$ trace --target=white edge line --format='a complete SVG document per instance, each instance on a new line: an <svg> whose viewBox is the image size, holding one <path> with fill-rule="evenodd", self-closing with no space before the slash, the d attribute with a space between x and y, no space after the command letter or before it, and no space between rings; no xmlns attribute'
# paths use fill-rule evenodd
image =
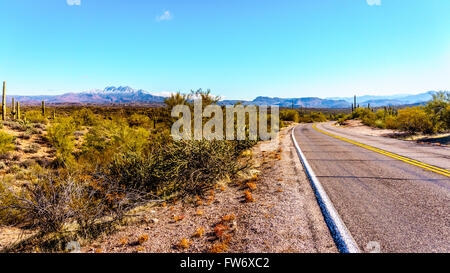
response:
<svg viewBox="0 0 450 273"><path fill-rule="evenodd" d="M294 133L295 129L299 126L295 126L291 131L291 136L300 160L311 183L315 192L317 200L322 211L324 217L339 251L343 253L359 253L361 252L357 244L346 227L325 191L300 148L295 138Z"/></svg>

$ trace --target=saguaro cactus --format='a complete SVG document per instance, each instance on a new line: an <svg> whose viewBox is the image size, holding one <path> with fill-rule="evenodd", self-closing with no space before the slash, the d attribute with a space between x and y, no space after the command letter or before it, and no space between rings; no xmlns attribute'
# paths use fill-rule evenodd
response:
<svg viewBox="0 0 450 273"><path fill-rule="evenodd" d="M354 95L354 104L353 104L355 108L356 111L357 106L356 108L357 104L357 102L356 95ZM359 106L358 107L359 109Z"/></svg>
<svg viewBox="0 0 450 273"><path fill-rule="evenodd" d="M12 105L11 110L11 114L14 120L16 117L16 109L15 100L16 99L12 98L12 103L11 107Z"/></svg>
<svg viewBox="0 0 450 273"><path fill-rule="evenodd" d="M56 109L54 109L53 112L53 120L57 119L56 118Z"/></svg>
<svg viewBox="0 0 450 273"><path fill-rule="evenodd" d="M2 105L2 120L5 120L6 118L6 89L5 85L6 85L5 81L3 81L3 88Z"/></svg>
<svg viewBox="0 0 450 273"><path fill-rule="evenodd" d="M16 110L17 114L16 112L17 118L17 119L21 119L20 104L19 100L18 102L17 100Z"/></svg>
<svg viewBox="0 0 450 273"><path fill-rule="evenodd" d="M41 107L42 112L42 116L46 117L45 116L45 104L44 100L42 100Z"/></svg>

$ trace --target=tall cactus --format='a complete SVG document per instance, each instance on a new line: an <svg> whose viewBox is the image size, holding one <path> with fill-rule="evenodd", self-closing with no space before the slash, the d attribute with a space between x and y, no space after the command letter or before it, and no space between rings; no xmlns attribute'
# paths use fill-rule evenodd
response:
<svg viewBox="0 0 450 273"><path fill-rule="evenodd" d="M44 100L42 100L41 107L42 112L42 116L45 117L45 104Z"/></svg>
<svg viewBox="0 0 450 273"><path fill-rule="evenodd" d="M354 104L353 104L355 108L355 110L360 107L358 106L357 108L357 102L356 95L354 95Z"/></svg>
<svg viewBox="0 0 450 273"><path fill-rule="evenodd" d="M2 105L2 119L3 121L6 120L6 109L7 111L6 106L6 89L5 85L6 85L5 81L3 81L3 88Z"/></svg>
<svg viewBox="0 0 450 273"><path fill-rule="evenodd" d="M17 119L19 119L20 121L21 117L20 106L20 102L18 101L15 103L17 104L16 107L16 111Z"/></svg>
<svg viewBox="0 0 450 273"><path fill-rule="evenodd" d="M17 118L16 117L16 111L15 98L12 98L11 113L13 119Z"/></svg>

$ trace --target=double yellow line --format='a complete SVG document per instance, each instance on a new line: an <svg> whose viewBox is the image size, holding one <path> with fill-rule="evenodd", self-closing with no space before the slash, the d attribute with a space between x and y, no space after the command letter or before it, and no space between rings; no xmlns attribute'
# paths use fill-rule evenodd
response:
<svg viewBox="0 0 450 273"><path fill-rule="evenodd" d="M317 128L315 124L312 127L316 130L324 134L353 144L364 148L381 154L385 155L389 157L394 158L407 163L413 165L420 167L445 176L450 177L450 171L445 169L440 168L420 162L409 158L405 157L380 149L364 144L345 138L326 132Z"/></svg>

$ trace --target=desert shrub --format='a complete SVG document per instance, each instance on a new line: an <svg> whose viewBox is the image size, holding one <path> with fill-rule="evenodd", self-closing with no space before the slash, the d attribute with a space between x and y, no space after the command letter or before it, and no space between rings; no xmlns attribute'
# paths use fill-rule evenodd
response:
<svg viewBox="0 0 450 273"><path fill-rule="evenodd" d="M342 116L338 116L337 124L338 123L340 125L345 125L347 120L348 120L352 117L349 115L340 115Z"/></svg>
<svg viewBox="0 0 450 273"><path fill-rule="evenodd" d="M176 193L187 194L202 194L208 189L212 188L218 180L227 177L231 177L248 166L238 160L239 153L235 142L231 141L205 141L207 140L195 141L177 141L169 145L160 148L148 155L139 155L135 153L130 153L118 155L111 164L110 169L110 176L121 184L127 187L150 190L158 194L167 195Z"/></svg>
<svg viewBox="0 0 450 273"><path fill-rule="evenodd" d="M310 115L311 121L314 122L323 122L327 121L327 119L323 113L321 112L311 112Z"/></svg>
<svg viewBox="0 0 450 273"><path fill-rule="evenodd" d="M29 130L33 127L32 126L28 121L22 120L18 120L20 121L12 121L8 122L8 126L13 130L24 132L27 131L31 131Z"/></svg>
<svg viewBox="0 0 450 273"><path fill-rule="evenodd" d="M385 121L384 119L385 127L388 129L398 129L399 127L399 126L397 122L397 118L394 116L386 116Z"/></svg>
<svg viewBox="0 0 450 273"><path fill-rule="evenodd" d="M24 168L28 169L36 164L36 161L32 159L27 159L20 163L20 166Z"/></svg>
<svg viewBox="0 0 450 273"><path fill-rule="evenodd" d="M151 122L149 117L145 115L137 114L135 113L128 118L128 122L131 127L137 126L146 127L146 128L149 127Z"/></svg>
<svg viewBox="0 0 450 273"><path fill-rule="evenodd" d="M362 119L368 116L373 118L375 120L376 118L376 114L374 117L374 113L370 110L372 109L364 108L358 108L351 114L351 118L354 119Z"/></svg>
<svg viewBox="0 0 450 273"><path fill-rule="evenodd" d="M42 233L59 232L64 229L64 225L72 222L76 223L81 234L87 236L95 228L96 222L106 217L105 221L112 223L121 220L125 215L126 211L150 199L147 194L136 191L126 191L116 184L86 175L78 174L72 174L65 172L53 173L44 171L40 173L22 189L1 188L0 211L2 218L2 222L11 222L13 218L6 216L15 211L15 218L24 223L39 229Z"/></svg>
<svg viewBox="0 0 450 273"><path fill-rule="evenodd" d="M446 125L446 129L449 130L450 130L450 103L446 108L445 114L444 116L444 120Z"/></svg>
<svg viewBox="0 0 450 273"><path fill-rule="evenodd" d="M99 123L100 121L100 117L92 112L92 110L87 108L80 109L82 110L77 111L72 115L74 122L78 128L78 126L93 126Z"/></svg>
<svg viewBox="0 0 450 273"><path fill-rule="evenodd" d="M375 119L374 125L375 127L383 129L387 127L386 126L383 120L379 119L377 119L376 121Z"/></svg>
<svg viewBox="0 0 450 273"><path fill-rule="evenodd" d="M149 131L143 128L131 128L126 124L122 122L110 121L106 121L94 127L93 126L85 136L85 140L82 148L85 153L94 150L99 152L103 152L109 149L118 152L125 153L128 151L142 152L149 144L149 139L150 135Z"/></svg>
<svg viewBox="0 0 450 273"><path fill-rule="evenodd" d="M433 99L425 106L425 112L429 115L434 127L434 131L438 132L439 131L444 131L450 128L450 124L448 120L448 114L449 116L448 108L450 105L450 92L440 92L433 95Z"/></svg>
<svg viewBox="0 0 450 273"><path fill-rule="evenodd" d="M43 116L41 111L29 111L25 113L24 118L28 121L32 123L37 123L46 124L48 121L45 116Z"/></svg>
<svg viewBox="0 0 450 273"><path fill-rule="evenodd" d="M377 119L377 115L371 111L367 109L367 111L362 112L361 119L363 124L370 126L375 126L375 122Z"/></svg>
<svg viewBox="0 0 450 273"><path fill-rule="evenodd" d="M4 177L2 179L2 183L0 183L0 225L13 225L18 223L22 221L21 215L21 211L12 207L16 200L11 188L13 183L12 178Z"/></svg>
<svg viewBox="0 0 450 273"><path fill-rule="evenodd" d="M23 133L21 133L18 137L18 138L26 140L30 139L32 136L33 135L29 132L27 131Z"/></svg>
<svg viewBox="0 0 450 273"><path fill-rule="evenodd" d="M304 114L299 117L299 122L306 123L318 122L322 122L327 121L327 119L325 115L321 112L312 112L308 114Z"/></svg>
<svg viewBox="0 0 450 273"><path fill-rule="evenodd" d="M43 131L41 129L37 128L32 128L30 131L31 134L36 135L36 134L38 135L42 134Z"/></svg>
<svg viewBox="0 0 450 273"><path fill-rule="evenodd" d="M56 123L52 124L48 130L47 137L49 141L56 149L57 163L63 165L67 164L73 161L73 157L72 152L74 148L74 139L73 134L75 130L75 125L72 118L59 118Z"/></svg>
<svg viewBox="0 0 450 273"><path fill-rule="evenodd" d="M398 125L399 129L406 131L412 134L419 132L427 133L431 133L435 132L435 128L433 127L433 123L430 117L426 112L423 107L409 107L411 108L399 109L398 114L396 121Z"/></svg>
<svg viewBox="0 0 450 273"><path fill-rule="evenodd" d="M46 128L47 127L43 124L39 123L36 123L31 126L36 129L45 130Z"/></svg>
<svg viewBox="0 0 450 273"><path fill-rule="evenodd" d="M298 111L290 109L288 110L286 110L280 111L280 120L284 121L288 121L297 122L299 121L299 115Z"/></svg>
<svg viewBox="0 0 450 273"><path fill-rule="evenodd" d="M0 154L5 154L9 152L10 151L14 150L15 147L13 143L14 137L3 131L0 131Z"/></svg>
<svg viewBox="0 0 450 273"><path fill-rule="evenodd" d="M38 152L40 148L40 145L36 144L37 143L33 143L29 145L23 150L26 153L31 153L33 154Z"/></svg>

